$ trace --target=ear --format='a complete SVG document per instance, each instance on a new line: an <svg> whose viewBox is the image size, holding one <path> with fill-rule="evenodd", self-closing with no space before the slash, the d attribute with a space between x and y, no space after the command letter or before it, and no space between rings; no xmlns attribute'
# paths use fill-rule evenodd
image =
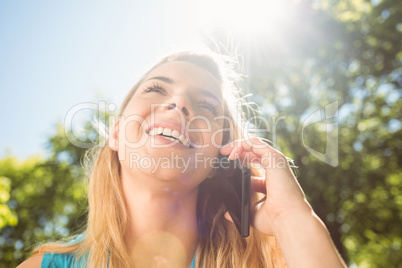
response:
<svg viewBox="0 0 402 268"><path fill-rule="evenodd" d="M119 121L117 121L113 127L109 130L109 135L108 139L110 149L117 152L118 151L119 131Z"/></svg>

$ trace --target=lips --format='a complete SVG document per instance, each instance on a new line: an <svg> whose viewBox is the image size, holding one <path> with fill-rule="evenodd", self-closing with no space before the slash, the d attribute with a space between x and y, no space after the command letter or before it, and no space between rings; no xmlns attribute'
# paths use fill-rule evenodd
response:
<svg viewBox="0 0 402 268"><path fill-rule="evenodd" d="M156 122L150 125L150 126L146 131L147 135L155 136L159 135L164 137L170 140L179 142L188 148L193 148L192 141L194 139L191 139L189 134L181 124L174 122L168 121L165 121L161 122Z"/></svg>

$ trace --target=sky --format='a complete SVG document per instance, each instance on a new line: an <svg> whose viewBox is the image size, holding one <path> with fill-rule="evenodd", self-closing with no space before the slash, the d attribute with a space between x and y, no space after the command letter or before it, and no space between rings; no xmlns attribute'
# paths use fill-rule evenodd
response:
<svg viewBox="0 0 402 268"><path fill-rule="evenodd" d="M103 100L114 103L118 107L126 94L141 76L161 57L177 49L198 46L207 41L211 42L211 33L215 30L228 32L228 44L224 44L230 54L236 45L230 43L230 34L243 38L259 37L261 33L270 36L273 41L281 31L281 25L285 25L292 18L293 4L301 0L218 0L172 0L168 1L158 0L149 1L129 0L110 1L104 0L76 0L62 1L40 0L31 1L25 0L14 1L0 0L0 118L1 122L0 137L0 158L11 155L23 159L31 156L46 155L46 142L56 131L56 125L65 121L77 105L85 103L97 103ZM81 120L73 116L73 130Z"/></svg>
<svg viewBox="0 0 402 268"><path fill-rule="evenodd" d="M38 1L0 1L0 117L1 123L0 158L10 154L22 159L39 154L46 155L46 140L55 133L57 123L63 122L69 110L77 104L102 100L103 96L119 105L126 94L144 72L160 57L177 47L201 43L200 30L194 20L189 2L184 0L168 1L52 1L36 0Z"/></svg>

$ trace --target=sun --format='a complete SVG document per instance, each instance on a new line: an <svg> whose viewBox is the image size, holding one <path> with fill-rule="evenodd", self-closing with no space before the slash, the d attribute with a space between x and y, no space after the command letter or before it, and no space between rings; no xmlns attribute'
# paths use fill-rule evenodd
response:
<svg viewBox="0 0 402 268"><path fill-rule="evenodd" d="M296 1L288 0L251 0L247 1L231 0L206 0L194 2L192 8L194 12L193 21L198 28L202 30L207 31L217 27L225 27L229 30L240 34L251 35L259 33L268 34L273 34L277 33L290 22L293 16L293 8Z"/></svg>

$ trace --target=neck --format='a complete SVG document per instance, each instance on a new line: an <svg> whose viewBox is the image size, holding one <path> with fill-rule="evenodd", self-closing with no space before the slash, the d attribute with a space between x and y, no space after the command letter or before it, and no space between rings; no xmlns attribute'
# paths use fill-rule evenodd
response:
<svg viewBox="0 0 402 268"><path fill-rule="evenodd" d="M125 240L132 260L136 267L189 267L193 258L198 239L196 211L198 188L186 190L174 186L176 182L172 182L160 180L155 181L155 177L149 177L140 179L122 174L122 184L128 211L129 219L129 225L126 233ZM151 183L143 183L147 181Z"/></svg>

